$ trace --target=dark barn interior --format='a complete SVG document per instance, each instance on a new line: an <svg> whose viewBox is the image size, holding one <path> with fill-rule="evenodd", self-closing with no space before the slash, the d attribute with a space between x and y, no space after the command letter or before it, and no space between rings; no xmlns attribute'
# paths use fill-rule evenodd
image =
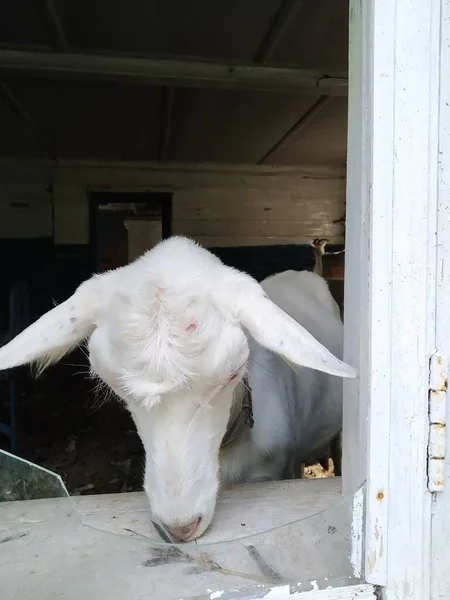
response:
<svg viewBox="0 0 450 600"><path fill-rule="evenodd" d="M345 248L345 189L347 134L348 5L346 0L287 0L207 1L81 0L72 3L59 0L9 0L0 6L0 250L3 260L0 300L0 334L3 343L71 293L92 273L121 266L170 234L185 234L198 240L228 264L244 270L260 280L277 271L313 269L316 258L310 243L316 238L328 239L326 252L339 252ZM140 490L142 475L142 448L130 418L117 401L103 399L88 376L88 360L80 349L35 381L26 367L0 375L0 446L61 474L72 494ZM340 306L343 302L343 266L332 253L326 277Z"/></svg>

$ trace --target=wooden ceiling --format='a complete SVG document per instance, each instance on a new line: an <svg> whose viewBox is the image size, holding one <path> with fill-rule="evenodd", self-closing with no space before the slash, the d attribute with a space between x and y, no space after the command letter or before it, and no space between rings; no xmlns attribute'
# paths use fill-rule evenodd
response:
<svg viewBox="0 0 450 600"><path fill-rule="evenodd" d="M201 162L299 165L346 165L348 13L348 0L244 0L154 0L6 0L0 4L0 157Z"/></svg>

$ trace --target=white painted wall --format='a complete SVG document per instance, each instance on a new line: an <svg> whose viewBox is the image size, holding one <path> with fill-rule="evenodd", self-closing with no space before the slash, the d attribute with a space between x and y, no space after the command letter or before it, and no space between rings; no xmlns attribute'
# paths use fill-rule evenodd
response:
<svg viewBox="0 0 450 600"><path fill-rule="evenodd" d="M207 247L247 246L285 244L306 244L316 236L327 237L334 243L343 243L342 226L331 223L342 216L344 212L345 184L343 180L327 180L305 180L300 187L291 191L285 190L243 190L209 189L183 190L175 193L173 199L173 232L191 236Z"/></svg>
<svg viewBox="0 0 450 600"><path fill-rule="evenodd" d="M342 226L331 223L344 214L345 182L339 179L305 181L300 188L292 191L282 190L257 190L203 189L175 190L173 197L173 233L186 235L209 247L247 246L285 244L305 244L315 237L328 237L332 243L343 243ZM89 216L87 190L81 186L71 186L57 185L55 189L55 242L63 244L88 243Z"/></svg>
<svg viewBox="0 0 450 600"><path fill-rule="evenodd" d="M53 187L54 215L54 238L55 244L89 244L89 203L88 192L85 185L62 185L56 182Z"/></svg>
<svg viewBox="0 0 450 600"><path fill-rule="evenodd" d="M0 239L27 239L52 237L53 233L52 204L52 198L45 185L25 184L21 185L5 185L0 187Z"/></svg>
<svg viewBox="0 0 450 600"><path fill-rule="evenodd" d="M168 169L160 167L134 168L120 166L114 167L55 168L52 172L55 244L87 244L89 240L89 190L173 191L173 233L188 235L208 247L289 244L305 244L317 236L328 237L332 243L343 243L343 226L331 223L344 215L345 189L345 170L333 168L306 168L228 167L191 168L187 166ZM30 209L29 214L33 219L21 214L16 227L11 228L9 235L20 238L25 227L29 235L38 233L44 226ZM39 217L45 221L47 229L51 231L51 197L45 190L47 185L42 181L29 188L29 196L34 194L36 208L43 197L47 198L46 212ZM0 222L4 223L0 238L11 218L11 211L0 204ZM20 174L8 174L14 181L15 189L21 191Z"/></svg>

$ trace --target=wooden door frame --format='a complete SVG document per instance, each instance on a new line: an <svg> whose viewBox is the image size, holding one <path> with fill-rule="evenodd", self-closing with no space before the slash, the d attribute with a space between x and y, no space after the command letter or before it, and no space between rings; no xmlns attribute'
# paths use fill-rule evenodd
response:
<svg viewBox="0 0 450 600"><path fill-rule="evenodd" d="M438 190L437 233L436 237L437 251L436 331L436 348L448 361L450 354L450 312L449 308L450 280L450 107L450 80L448 69L450 58L450 0L442 1L440 48L440 82L439 139ZM438 401L444 404L445 424L443 430L446 434L443 441L443 472L436 482L441 489L433 494L432 513L430 578L431 582L431 600L437 600L450 597L450 546L448 542L450 538L450 461L449 457L450 439L450 405L448 401L448 371L446 380L442 381L442 389L434 397L439 396ZM441 377L443 369L439 367Z"/></svg>
<svg viewBox="0 0 450 600"><path fill-rule="evenodd" d="M425 600L430 599L431 521L432 493L428 491L427 477L429 362L436 345L436 313L437 254L436 233L439 150L439 132L441 37L450 26L442 17L443 6L448 7L448 0L350 0L350 63L345 290L345 360L359 369L358 381L344 381L344 421L343 490L350 495L366 480L365 514L354 536L354 568L367 582L381 586L382 598Z"/></svg>

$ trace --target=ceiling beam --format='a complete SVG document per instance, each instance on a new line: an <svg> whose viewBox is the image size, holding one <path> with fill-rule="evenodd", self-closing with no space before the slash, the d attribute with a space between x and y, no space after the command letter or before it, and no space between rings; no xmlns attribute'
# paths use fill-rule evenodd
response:
<svg viewBox="0 0 450 600"><path fill-rule="evenodd" d="M53 47L60 52L66 52L68 49L68 44L66 36L58 15L57 12L54 0L38 0L38 6Z"/></svg>
<svg viewBox="0 0 450 600"><path fill-rule="evenodd" d="M300 118L272 148L268 150L258 162L259 165L265 164L269 159L289 143L316 118L319 113L328 105L329 105L333 98L330 96L321 96L310 108L307 112L303 114Z"/></svg>
<svg viewBox="0 0 450 600"><path fill-rule="evenodd" d="M255 62L262 63L270 59L276 47L281 40L299 9L304 3L305 0L284 0L282 3L273 20L255 55Z"/></svg>
<svg viewBox="0 0 450 600"><path fill-rule="evenodd" d="M184 87L244 89L285 93L298 93L305 90L314 91L329 95L347 95L348 81L346 72L331 72L323 70L264 66L253 63L243 64L184 60L169 58L150 58L64 53L29 52L3 49L0 53L0 76L12 76L88 80L119 81L130 83Z"/></svg>
<svg viewBox="0 0 450 600"><path fill-rule="evenodd" d="M169 147L170 138L172 122L172 117L175 93L175 88L171 87L165 87L163 90L163 95L161 111L161 127L159 149L159 161L166 161Z"/></svg>

